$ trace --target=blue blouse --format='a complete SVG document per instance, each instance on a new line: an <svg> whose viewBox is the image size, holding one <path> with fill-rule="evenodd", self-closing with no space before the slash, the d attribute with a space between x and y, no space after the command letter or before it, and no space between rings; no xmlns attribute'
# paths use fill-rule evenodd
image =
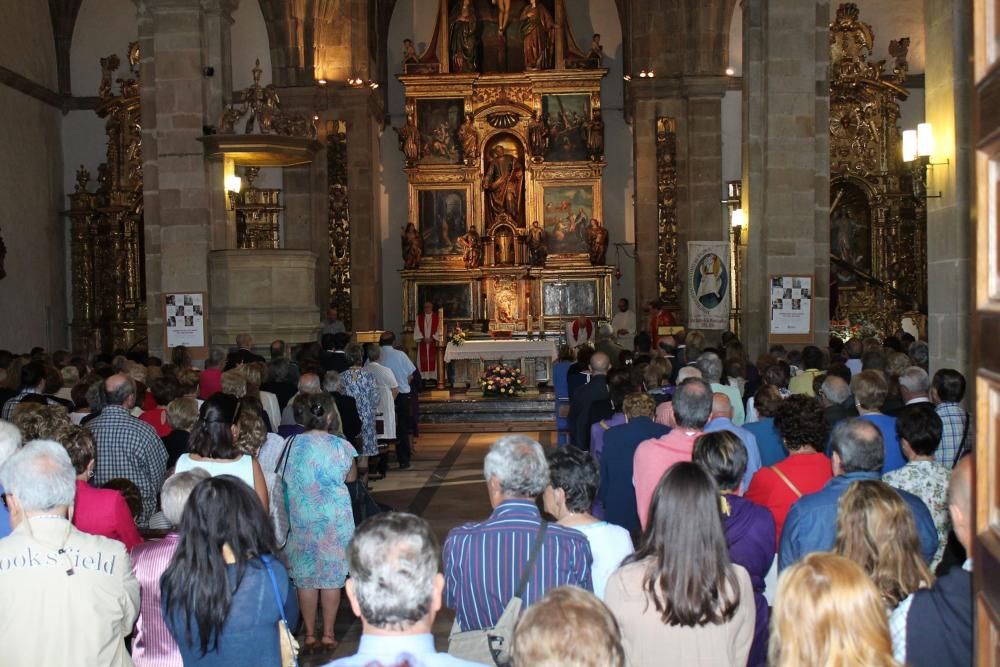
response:
<svg viewBox="0 0 1000 667"><path fill-rule="evenodd" d="M177 642L185 667L229 667L237 664L243 667L274 667L280 664L280 647L277 623L281 617L267 570L258 558L246 563L242 583L233 595L230 611L215 649L210 641L208 652L202 656L200 648L200 633L195 619L191 618L191 637L188 641L186 622L177 610L168 617L163 604L164 617L169 630ZM284 566L272 557L271 564L290 626L294 629L298 614L297 597ZM227 570L231 585L236 585L236 565L228 565Z"/></svg>

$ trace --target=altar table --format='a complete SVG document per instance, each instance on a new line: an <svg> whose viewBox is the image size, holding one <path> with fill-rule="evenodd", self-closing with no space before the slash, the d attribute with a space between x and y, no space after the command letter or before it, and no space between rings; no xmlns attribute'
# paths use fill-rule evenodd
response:
<svg viewBox="0 0 1000 667"><path fill-rule="evenodd" d="M516 362L530 383L550 383L552 363L557 357L557 349L553 339L540 339L532 340L511 338L491 340L468 340L460 345L449 342L446 348L444 358L445 362L454 362L455 374L453 381L455 385L466 384L476 386L485 366L497 362Z"/></svg>

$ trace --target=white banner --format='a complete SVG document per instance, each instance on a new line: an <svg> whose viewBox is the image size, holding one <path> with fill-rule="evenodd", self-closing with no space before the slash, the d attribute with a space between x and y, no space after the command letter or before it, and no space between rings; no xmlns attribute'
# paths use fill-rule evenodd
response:
<svg viewBox="0 0 1000 667"><path fill-rule="evenodd" d="M729 326L731 281L730 276L728 245L723 242L688 242L689 267L687 284L688 298L688 329L726 330Z"/></svg>
<svg viewBox="0 0 1000 667"><path fill-rule="evenodd" d="M190 294L178 293L165 294L165 316L167 348L182 346L197 348L205 346L204 306L203 295L199 293Z"/></svg>

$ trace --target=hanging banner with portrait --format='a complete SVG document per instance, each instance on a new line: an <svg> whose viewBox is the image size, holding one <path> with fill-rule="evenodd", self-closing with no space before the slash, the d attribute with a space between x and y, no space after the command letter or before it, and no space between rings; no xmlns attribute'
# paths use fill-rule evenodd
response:
<svg viewBox="0 0 1000 667"><path fill-rule="evenodd" d="M723 330L728 328L730 316L730 293L731 283L727 247L724 242L688 242L689 267L687 284L688 294L688 329Z"/></svg>

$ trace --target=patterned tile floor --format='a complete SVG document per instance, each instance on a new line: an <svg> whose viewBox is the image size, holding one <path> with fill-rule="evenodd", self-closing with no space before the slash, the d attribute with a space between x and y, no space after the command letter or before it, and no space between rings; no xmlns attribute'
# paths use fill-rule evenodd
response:
<svg viewBox="0 0 1000 667"><path fill-rule="evenodd" d="M475 431L453 432L425 432L417 441L411 469L405 471L391 470L387 479L372 483L372 494L376 500L397 510L412 512L427 519L442 542L451 528L464 522L484 519L491 512L482 474L483 458L490 445L507 431L504 424L484 424L475 426ZM353 654L356 650L361 632L361 622L353 616L345 595L337 618L335 635L341 643L335 652L305 656L300 661L301 667L313 667L324 665L332 659ZM440 649L444 649L453 618L451 610L443 610L436 619L434 632ZM555 433L550 431L524 431L547 448L555 441Z"/></svg>

